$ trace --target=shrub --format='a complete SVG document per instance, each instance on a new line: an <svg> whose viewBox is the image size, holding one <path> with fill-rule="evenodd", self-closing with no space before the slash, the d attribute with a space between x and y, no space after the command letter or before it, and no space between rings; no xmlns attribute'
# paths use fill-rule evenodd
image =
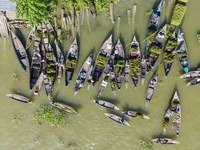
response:
<svg viewBox="0 0 200 150"><path fill-rule="evenodd" d="M179 26L181 23L186 11L186 6L181 4L177 3L174 7L171 19L171 24L177 26Z"/></svg>
<svg viewBox="0 0 200 150"><path fill-rule="evenodd" d="M72 68L72 69L76 67L77 61L77 60L70 57L67 59L66 66L66 67L71 68Z"/></svg>
<svg viewBox="0 0 200 150"><path fill-rule="evenodd" d="M147 34L147 41L148 43L152 43L154 39L155 35L157 31L154 29L150 29L152 28L148 29Z"/></svg>
<svg viewBox="0 0 200 150"><path fill-rule="evenodd" d="M88 0L88 6L90 11L95 10L95 6L94 5L93 0Z"/></svg>
<svg viewBox="0 0 200 150"><path fill-rule="evenodd" d="M119 74L122 75L124 71L125 67L125 63L124 60L115 60L114 63L114 68L115 74Z"/></svg>
<svg viewBox="0 0 200 150"><path fill-rule="evenodd" d="M39 107L37 111L33 114L35 120L39 123L47 122L52 126L58 127L62 127L66 124L67 120L67 115L65 113L58 110L51 105L49 104L47 105L43 105Z"/></svg>
<svg viewBox="0 0 200 150"><path fill-rule="evenodd" d="M97 59L96 64L97 65L104 68L106 65L108 61L108 58L104 56L100 55L99 55Z"/></svg>

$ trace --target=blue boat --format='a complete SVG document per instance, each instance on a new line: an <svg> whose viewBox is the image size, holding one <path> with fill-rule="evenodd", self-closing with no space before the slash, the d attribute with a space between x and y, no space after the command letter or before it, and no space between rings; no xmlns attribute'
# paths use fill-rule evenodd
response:
<svg viewBox="0 0 200 150"><path fill-rule="evenodd" d="M148 25L146 33L146 39L147 37L146 44L146 52L153 41L154 38L157 32L160 25L162 14L162 0L161 1L158 6L154 11L152 14L150 19ZM152 33L154 32L154 34L150 36L152 36L152 38L149 38L148 35L148 31Z"/></svg>

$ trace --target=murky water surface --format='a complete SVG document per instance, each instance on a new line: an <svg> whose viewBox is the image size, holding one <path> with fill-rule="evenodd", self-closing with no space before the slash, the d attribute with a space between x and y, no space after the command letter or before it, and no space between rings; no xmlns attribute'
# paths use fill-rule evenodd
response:
<svg viewBox="0 0 200 150"><path fill-rule="evenodd" d="M67 144L75 144L75 150L104 150L120 150L141 149L137 140L142 139L149 140L155 137L168 137L173 138L181 143L180 145L166 145L162 147L159 145L153 145L154 149L171 150L195 150L200 148L199 140L200 122L198 116L200 103L199 99L200 95L199 88L200 85L189 87L184 86L187 81L177 78L183 73L178 61L177 56L170 73L167 79L164 78L164 72L161 57L159 57L155 67L147 76L144 85L139 84L136 90L133 87L133 83L129 83L128 90L123 83L121 90L116 92L116 96L113 95L109 84L100 99L107 100L116 104L122 110L138 110L148 115L152 119L148 120L126 119L132 127L126 127L116 123L106 117L104 113L109 111L94 104L91 100L97 97L98 90L100 82L93 88L88 91L85 84L82 90L74 97L73 91L77 75L81 66L91 52L95 58L101 45L110 34L113 34L113 43L116 43L118 37L122 41L127 55L129 46L125 46L130 43L135 33L140 43L143 55L145 48L145 44L144 40L149 16L145 16L145 13L158 4L160 0L122 0L116 5L114 5L114 14L115 24L112 24L110 20L103 15L99 15L95 20L90 14L89 19L91 32L89 32L86 16L80 30L80 36L77 34L79 49L79 56L78 65L72 81L66 89L63 77L59 86L56 81L53 94L57 100L65 102L77 108L81 115L77 116L68 115L69 122L63 129L51 127L50 125L45 123L40 126L33 120L32 115L41 104L45 104L49 102L47 98L43 86L38 96L34 96L33 91L29 91L29 77L22 69L14 53L10 39L5 39L1 38L0 43L0 90L1 103L0 108L0 149L12 150L31 149L67 149ZM197 45L196 33L200 28L199 11L200 1L194 0L189 0L185 17L180 27L185 33L185 37L189 52L191 70L196 69L200 62L200 46ZM169 105L176 89L180 97L182 109L182 122L180 135L177 139L172 127L171 122L165 136L162 132L162 118ZM146 90L150 79L157 70L158 74L158 85L152 101L146 109L145 104ZM6 93L16 93L24 95L34 100L35 104L25 104L14 101L5 96ZM175 0L165 0L161 25L163 26L169 18L170 12ZM132 23L128 23L127 9L130 9L132 14L132 6L137 3L137 9L134 28L132 28ZM27 29L17 30L17 34L24 44L31 28ZM66 57L72 38L62 45L61 49ZM14 84L11 77L12 72L17 72L20 77L20 82ZM22 124L12 124L11 121L17 115L22 116ZM117 19L119 15L122 21L117 26ZM118 115L122 115L120 111L110 111ZM65 144L59 144L59 139L63 140ZM36 143L35 138L40 138ZM31 48L29 54L33 53Z"/></svg>

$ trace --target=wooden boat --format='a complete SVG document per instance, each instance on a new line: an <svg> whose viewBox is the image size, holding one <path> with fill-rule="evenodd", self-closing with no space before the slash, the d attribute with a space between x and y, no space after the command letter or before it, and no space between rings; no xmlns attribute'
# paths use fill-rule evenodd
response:
<svg viewBox="0 0 200 150"><path fill-rule="evenodd" d="M151 140L153 142L161 144L181 144L179 142L168 138L159 138Z"/></svg>
<svg viewBox="0 0 200 150"><path fill-rule="evenodd" d="M87 79L87 85L88 89L87 87L88 91L91 85L92 75L93 70L93 66L92 64L88 72Z"/></svg>
<svg viewBox="0 0 200 150"><path fill-rule="evenodd" d="M162 14L162 0L161 1L158 6L153 12L151 16L147 27L146 36L147 40L146 41L146 51L147 51L153 41L153 39L155 36L155 35L157 32L160 25Z"/></svg>
<svg viewBox="0 0 200 150"><path fill-rule="evenodd" d="M15 94L6 94L6 96L10 97L10 98L20 102L26 103L30 103L30 99L27 98L23 96Z"/></svg>
<svg viewBox="0 0 200 150"><path fill-rule="evenodd" d="M113 104L109 102L102 100L93 100L94 103L100 105L101 107L110 108L108 109L121 110Z"/></svg>
<svg viewBox="0 0 200 150"><path fill-rule="evenodd" d="M186 84L186 86L190 86L195 85L200 83L200 78L196 78L192 80Z"/></svg>
<svg viewBox="0 0 200 150"><path fill-rule="evenodd" d="M44 86L46 94L49 100L50 100L51 94L51 87L49 83L49 80L46 74L43 75L44 79Z"/></svg>
<svg viewBox="0 0 200 150"><path fill-rule="evenodd" d="M85 61L80 70L75 84L74 95L75 96L83 86L86 80L87 75L89 70L91 66L92 60L92 54L90 54L90 55Z"/></svg>
<svg viewBox="0 0 200 150"><path fill-rule="evenodd" d="M170 107L172 122L173 128L177 135L178 138L180 130L181 122L181 109L180 102L177 92L175 92L174 96L171 103L171 109Z"/></svg>
<svg viewBox="0 0 200 150"><path fill-rule="evenodd" d="M141 74L140 72L141 76L141 80L142 84L143 85L145 81L146 71L146 60L144 54L143 57L141 61Z"/></svg>
<svg viewBox="0 0 200 150"><path fill-rule="evenodd" d="M62 76L62 71L65 69L64 64L64 57L62 52L57 44L56 39L54 42L56 46L57 61L57 79L59 84Z"/></svg>
<svg viewBox="0 0 200 150"><path fill-rule="evenodd" d="M41 41L42 35L42 27L38 26L37 27L34 40L33 43L33 47L38 47Z"/></svg>
<svg viewBox="0 0 200 150"><path fill-rule="evenodd" d="M124 111L126 112L122 112L127 116L141 119L151 119L149 117L143 114L139 113L135 111Z"/></svg>
<svg viewBox="0 0 200 150"><path fill-rule="evenodd" d="M146 107L147 107L152 98L156 88L157 82L157 78L158 76L157 72L150 81L150 82L147 89L146 96Z"/></svg>
<svg viewBox="0 0 200 150"><path fill-rule="evenodd" d="M186 73L188 73L190 68L189 57L186 43L184 38L183 33L182 34L179 28L178 32L178 36L177 37L178 41L177 50L179 61L182 68Z"/></svg>
<svg viewBox="0 0 200 150"><path fill-rule="evenodd" d="M169 38L166 44L163 54L163 63L165 75L165 79L166 78L170 71L174 60L175 59L175 55L177 46L177 41L175 35L175 31L174 31L172 36L170 37Z"/></svg>
<svg viewBox="0 0 200 150"><path fill-rule="evenodd" d="M28 76L29 74L29 62L28 57L23 45L22 44L18 37L14 34L12 30L10 30L11 41L13 46L13 48L18 59L18 60L22 67L25 72L27 72Z"/></svg>
<svg viewBox="0 0 200 150"><path fill-rule="evenodd" d="M134 37L129 50L129 57L130 73L131 77L135 87L136 89L137 87L140 75L140 67L141 63L140 52L140 47L138 41L137 42L135 35Z"/></svg>
<svg viewBox="0 0 200 150"><path fill-rule="evenodd" d="M69 83L70 82L71 82L73 75L77 65L78 57L78 47L76 37L70 47L68 54L66 63L65 76L65 86L67 87Z"/></svg>
<svg viewBox="0 0 200 150"><path fill-rule="evenodd" d="M166 113L163 120L163 132L165 133L167 129L169 122L171 113L170 115L171 112L169 108L166 112Z"/></svg>
<svg viewBox="0 0 200 150"><path fill-rule="evenodd" d="M49 79L49 82L52 89L53 89L53 86L55 82L56 76L56 72L57 74L56 69L56 59L54 51L49 43L49 46L47 50L46 51L47 66L46 70L48 79Z"/></svg>
<svg viewBox="0 0 200 150"><path fill-rule="evenodd" d="M34 95L38 95L39 92L41 88L44 78L44 76L43 71L42 71L38 79L36 84L36 88L34 94Z"/></svg>
<svg viewBox="0 0 200 150"><path fill-rule="evenodd" d="M75 115L79 114L79 112L72 107L68 105L58 102L49 102L51 105L62 111Z"/></svg>
<svg viewBox="0 0 200 150"><path fill-rule="evenodd" d="M97 16L95 7L94 2L93 0L89 0L87 1L89 9L94 18L96 18L96 16Z"/></svg>
<svg viewBox="0 0 200 150"><path fill-rule="evenodd" d="M110 74L109 78L111 86L111 88L113 92L114 96L116 93L116 86L117 88L116 82L114 69L113 68L111 69L109 74Z"/></svg>
<svg viewBox="0 0 200 150"><path fill-rule="evenodd" d="M151 43L151 47L149 48L146 62L147 66L147 73L152 69L150 68L154 68L154 64L156 63L157 59L162 51L163 46L164 46L167 26L167 23L158 33L155 37L152 44Z"/></svg>
<svg viewBox="0 0 200 150"><path fill-rule="evenodd" d="M53 41L55 39L56 35L54 30L50 22L49 21L46 25L46 27L48 31L50 39L50 41Z"/></svg>
<svg viewBox="0 0 200 150"><path fill-rule="evenodd" d="M118 40L118 41L115 47L114 54L113 53L114 57L114 65L113 63L115 75L116 80L116 84L119 91L120 90L122 85L124 76L125 60L124 61L125 57L124 50L122 45L119 39Z"/></svg>
<svg viewBox="0 0 200 150"><path fill-rule="evenodd" d="M42 43L41 52L41 58L42 70L45 74L46 73L46 69L47 65L46 67L47 64L46 53L46 51L43 44Z"/></svg>
<svg viewBox="0 0 200 150"><path fill-rule="evenodd" d="M200 44L200 32L198 32L197 37L196 35L198 42L199 46Z"/></svg>
<svg viewBox="0 0 200 150"><path fill-rule="evenodd" d="M34 26L30 32L27 38L26 45L26 50L29 48L35 38L36 28L36 26Z"/></svg>
<svg viewBox="0 0 200 150"><path fill-rule="evenodd" d="M112 34L103 44L99 51L99 52L96 59L95 64L93 69L92 78L91 83L92 81L92 86L94 87L97 82L98 82L100 77L101 77L103 71L110 57L112 48Z"/></svg>
<svg viewBox="0 0 200 150"><path fill-rule="evenodd" d="M126 90L127 88L129 83L130 73L130 68L129 63L126 59L125 66L124 75L124 79Z"/></svg>
<svg viewBox="0 0 200 150"><path fill-rule="evenodd" d="M99 89L98 96L99 98L101 96L105 89L108 83L109 76L106 76L102 81Z"/></svg>
<svg viewBox="0 0 200 150"><path fill-rule="evenodd" d="M130 125L127 121L120 117L116 115L109 113L104 113L106 116L107 117L116 122L125 126L130 126Z"/></svg>
<svg viewBox="0 0 200 150"><path fill-rule="evenodd" d="M43 21L42 23L42 28L43 36L42 40L43 38L43 43L46 50L48 49L49 45L49 33L45 23Z"/></svg>
<svg viewBox="0 0 200 150"><path fill-rule="evenodd" d="M41 57L39 47L33 47L34 55L33 53L31 66L30 77L30 89L31 91L37 81L38 78L40 74L41 64Z"/></svg>
<svg viewBox="0 0 200 150"><path fill-rule="evenodd" d="M192 71L191 71L180 76L179 78L184 79L192 79L200 77L200 68L196 69L198 70Z"/></svg>

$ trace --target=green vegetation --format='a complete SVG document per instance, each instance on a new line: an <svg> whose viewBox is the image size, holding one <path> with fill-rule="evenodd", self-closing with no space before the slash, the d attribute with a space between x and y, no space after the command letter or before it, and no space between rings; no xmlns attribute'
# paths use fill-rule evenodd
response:
<svg viewBox="0 0 200 150"><path fill-rule="evenodd" d="M90 11L95 10L95 8L94 1L92 0L88 0L88 6Z"/></svg>
<svg viewBox="0 0 200 150"><path fill-rule="evenodd" d="M198 42L199 46L200 44L200 32L198 32L197 37L196 35Z"/></svg>
<svg viewBox="0 0 200 150"><path fill-rule="evenodd" d="M164 118L163 123L163 128L167 128L168 127L169 119L170 118Z"/></svg>
<svg viewBox="0 0 200 150"><path fill-rule="evenodd" d="M47 52L46 55L47 60L48 59L52 59L54 56L54 52Z"/></svg>
<svg viewBox="0 0 200 150"><path fill-rule="evenodd" d="M187 55L187 52L185 51L183 52L178 52L178 55L179 57Z"/></svg>
<svg viewBox="0 0 200 150"><path fill-rule="evenodd" d="M18 74L19 73L14 73L11 75L13 83L15 84L19 82L20 78Z"/></svg>
<svg viewBox="0 0 200 150"><path fill-rule="evenodd" d="M167 62L172 63L173 62L175 57L175 53L171 52L164 52L163 55L164 61Z"/></svg>
<svg viewBox="0 0 200 150"><path fill-rule="evenodd" d="M172 122L180 122L181 118L180 119L180 114L178 113L172 113Z"/></svg>
<svg viewBox="0 0 200 150"><path fill-rule="evenodd" d="M37 30L35 35L35 39L39 41L40 41L42 34L41 30Z"/></svg>
<svg viewBox="0 0 200 150"><path fill-rule="evenodd" d="M30 37L29 38L27 42L28 45L30 45L33 39Z"/></svg>
<svg viewBox="0 0 200 150"><path fill-rule="evenodd" d="M173 50L176 50L177 46L177 41L175 40L168 40L166 44L166 48Z"/></svg>
<svg viewBox="0 0 200 150"><path fill-rule="evenodd" d="M171 24L177 26L179 26L181 23L186 11L186 6L181 4L177 3L174 7L171 19Z"/></svg>
<svg viewBox="0 0 200 150"><path fill-rule="evenodd" d="M58 36L58 40L62 43L68 40L71 35L71 33L70 32L63 29L62 28L60 36ZM53 39L53 38L52 37L52 39Z"/></svg>
<svg viewBox="0 0 200 150"><path fill-rule="evenodd" d="M135 115L135 119L136 118L142 119L143 118L143 114L137 112Z"/></svg>
<svg viewBox="0 0 200 150"><path fill-rule="evenodd" d="M91 80L87 80L87 84L90 85L91 85Z"/></svg>
<svg viewBox="0 0 200 150"><path fill-rule="evenodd" d="M129 49L130 53L137 53L138 51L138 46L134 46L130 47L130 51Z"/></svg>
<svg viewBox="0 0 200 150"><path fill-rule="evenodd" d="M21 124L22 122L22 117L18 115L14 117L11 121L11 123L16 124Z"/></svg>
<svg viewBox="0 0 200 150"><path fill-rule="evenodd" d="M54 82L54 81L56 77L56 67L55 63L51 61L47 61L47 70L46 68L48 78L50 82Z"/></svg>
<svg viewBox="0 0 200 150"><path fill-rule="evenodd" d="M51 105L49 104L47 105L43 105L39 107L37 111L33 114L35 120L40 124L44 122L48 122L51 126L59 127L63 127L66 124L67 120L67 115L65 113L58 110Z"/></svg>
<svg viewBox="0 0 200 150"><path fill-rule="evenodd" d="M157 58L161 52L162 49L163 48L153 44L150 49L150 51L149 55L152 57L153 57Z"/></svg>
<svg viewBox="0 0 200 150"><path fill-rule="evenodd" d="M116 88L116 84L115 79L112 79L110 83L111 83L111 85L112 89Z"/></svg>
<svg viewBox="0 0 200 150"><path fill-rule="evenodd" d="M77 61L77 60L70 57L71 58L68 58L66 63L66 67L71 68L72 68L72 69L76 67Z"/></svg>
<svg viewBox="0 0 200 150"><path fill-rule="evenodd" d="M153 150L152 143L153 142L149 142L142 140L139 141L139 142L142 149L143 150Z"/></svg>
<svg viewBox="0 0 200 150"><path fill-rule="evenodd" d="M168 39L173 35L172 31L171 26L170 24L167 24L167 30L165 39L167 40Z"/></svg>
<svg viewBox="0 0 200 150"><path fill-rule="evenodd" d="M55 34L52 30L50 33L50 37L52 41L53 40L55 39Z"/></svg>
<svg viewBox="0 0 200 150"><path fill-rule="evenodd" d="M145 16L151 15L152 14L154 10L152 9L148 12L146 12Z"/></svg>
<svg viewBox="0 0 200 150"><path fill-rule="evenodd" d="M115 74L117 74L122 75L124 71L125 67L125 61L123 60L115 60L114 63L114 70Z"/></svg>
<svg viewBox="0 0 200 150"><path fill-rule="evenodd" d="M104 68L106 65L108 61L108 58L104 56L100 55L99 55L96 61L96 65L97 65Z"/></svg>
<svg viewBox="0 0 200 150"><path fill-rule="evenodd" d="M174 101L172 104L173 107L177 107L181 105L180 104L178 101Z"/></svg>
<svg viewBox="0 0 200 150"><path fill-rule="evenodd" d="M189 1L187 0L176 0L179 2L187 3Z"/></svg>
<svg viewBox="0 0 200 150"><path fill-rule="evenodd" d="M135 58L137 59L131 59L129 60L130 70L130 74L133 78L133 76L139 77L140 73L140 62L141 62L140 58Z"/></svg>
<svg viewBox="0 0 200 150"><path fill-rule="evenodd" d="M43 37L48 37L48 33L46 29L43 34Z"/></svg>
<svg viewBox="0 0 200 150"><path fill-rule="evenodd" d="M22 17L28 20L28 23L33 27L35 25L40 25L41 27L42 22L47 22L53 18L52 13L53 12L56 10L55 8L57 4L58 1L56 0L10 0L11 2L15 2L16 4L16 11L17 17Z"/></svg>
<svg viewBox="0 0 200 150"><path fill-rule="evenodd" d="M157 31L154 29L149 28L147 32L147 42L151 44L153 42L155 35Z"/></svg>
<svg viewBox="0 0 200 150"><path fill-rule="evenodd" d="M106 76L104 79L104 81L108 82L109 76Z"/></svg>
<svg viewBox="0 0 200 150"><path fill-rule="evenodd" d="M40 65L36 64L33 64L32 68L33 67L35 69L40 69Z"/></svg>

